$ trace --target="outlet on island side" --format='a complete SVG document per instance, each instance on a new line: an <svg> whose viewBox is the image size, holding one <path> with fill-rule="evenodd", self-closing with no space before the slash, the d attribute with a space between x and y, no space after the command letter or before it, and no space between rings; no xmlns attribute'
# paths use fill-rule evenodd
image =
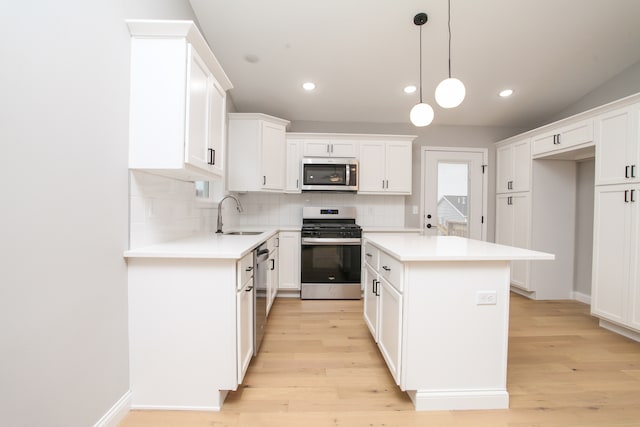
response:
<svg viewBox="0 0 640 427"><path fill-rule="evenodd" d="M495 305L497 302L497 292L495 291L477 291L476 296L476 305Z"/></svg>

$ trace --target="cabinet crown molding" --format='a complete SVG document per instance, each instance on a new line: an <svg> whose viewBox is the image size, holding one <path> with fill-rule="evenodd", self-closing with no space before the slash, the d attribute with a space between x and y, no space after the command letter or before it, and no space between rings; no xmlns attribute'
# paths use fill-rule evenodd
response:
<svg viewBox="0 0 640 427"><path fill-rule="evenodd" d="M190 20L146 20L130 19L125 21L132 37L147 38L184 38L185 41L193 45L207 65L217 81L225 91L234 87L219 62L212 52L208 44L194 22Z"/></svg>

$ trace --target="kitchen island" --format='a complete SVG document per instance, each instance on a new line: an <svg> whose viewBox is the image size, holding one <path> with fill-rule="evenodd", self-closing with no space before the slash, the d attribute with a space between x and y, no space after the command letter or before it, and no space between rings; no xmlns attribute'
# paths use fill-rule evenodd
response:
<svg viewBox="0 0 640 427"><path fill-rule="evenodd" d="M511 260L553 260L555 255L458 237L442 236L424 236L417 234L372 234L367 235L364 240L363 284L364 290L364 314L365 320L398 386L409 395L418 410L502 409L509 407L509 396L506 386L509 310L510 264Z"/></svg>

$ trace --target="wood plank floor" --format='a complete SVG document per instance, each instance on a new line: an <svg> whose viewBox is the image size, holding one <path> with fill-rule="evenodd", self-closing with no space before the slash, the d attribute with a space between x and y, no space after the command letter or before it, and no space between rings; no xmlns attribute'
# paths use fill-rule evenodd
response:
<svg viewBox="0 0 640 427"><path fill-rule="evenodd" d="M599 328L596 319L590 316L588 306L574 301L548 302L534 301L512 294L509 342L508 388L511 400L509 410L414 412L410 399L394 383L362 317L362 301L305 301L278 298L273 307L260 353L252 362L245 377L245 383L238 391L230 393L221 412L132 411L119 427L260 427L330 427L434 426L585 427L640 426L640 344ZM464 321L453 316L449 321Z"/></svg>

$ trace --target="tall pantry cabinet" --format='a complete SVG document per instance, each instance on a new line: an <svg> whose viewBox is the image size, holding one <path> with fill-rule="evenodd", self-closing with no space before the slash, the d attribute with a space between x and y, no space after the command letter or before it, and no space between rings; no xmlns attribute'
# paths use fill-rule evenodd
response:
<svg viewBox="0 0 640 427"><path fill-rule="evenodd" d="M592 300L591 313L601 319L601 326L640 340L640 207L638 202L640 198L640 180L638 170L640 163L640 136L639 132L640 112L640 104L634 104L603 114L596 118L595 128L597 145L594 206L594 244L592 282Z"/></svg>

